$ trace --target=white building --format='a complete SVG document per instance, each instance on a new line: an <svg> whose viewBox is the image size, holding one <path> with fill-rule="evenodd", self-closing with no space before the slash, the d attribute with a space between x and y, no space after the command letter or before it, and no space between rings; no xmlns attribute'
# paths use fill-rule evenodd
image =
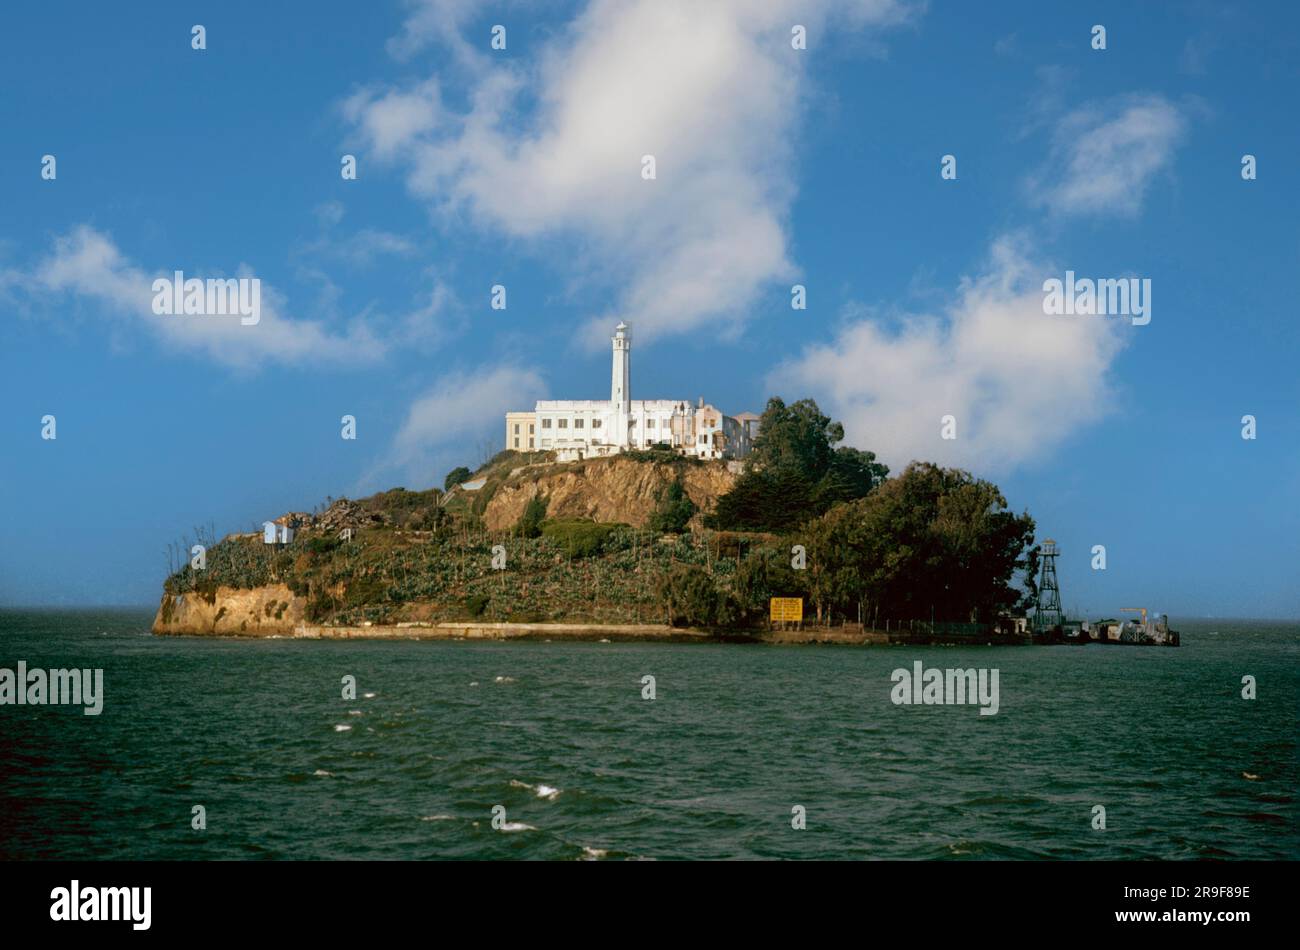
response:
<svg viewBox="0 0 1300 950"><path fill-rule="evenodd" d="M292 542L294 537L294 528L284 524L278 524L272 521L266 521L264 525L263 541L267 544L288 544Z"/></svg>
<svg viewBox="0 0 1300 950"><path fill-rule="evenodd" d="M685 455L711 459L744 457L750 449L749 428L700 399L697 404L678 399L638 400L631 399L630 372L631 328L621 321L612 339L611 394L609 400L543 400L536 403L533 412L510 412L506 414L506 449L555 451L560 461L611 455L627 450L666 445Z"/></svg>

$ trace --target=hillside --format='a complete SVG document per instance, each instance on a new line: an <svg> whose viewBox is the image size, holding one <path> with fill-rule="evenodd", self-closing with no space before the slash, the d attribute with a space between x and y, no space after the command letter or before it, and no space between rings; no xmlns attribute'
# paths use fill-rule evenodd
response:
<svg viewBox="0 0 1300 950"><path fill-rule="evenodd" d="M295 623L384 624L470 620L504 622L632 623L667 620L657 589L674 564L709 564L713 559L705 535L663 536L643 528L662 494L677 479L700 511L710 511L735 478L723 462L697 462L650 453L564 464L547 463L541 454L503 453L473 476L484 483L476 490L392 490L358 500L338 499L321 513L292 513L277 519L298 524L294 543L281 547L264 544L260 534L231 535L209 549L202 572L187 566L168 577L155 631L260 635L291 632ZM516 528L530 499L547 502L547 520L540 537L523 537ZM508 568L493 569L493 546L504 542ZM352 538L341 540L342 529L352 529Z"/></svg>
<svg viewBox="0 0 1300 950"><path fill-rule="evenodd" d="M715 509L718 498L732 487L737 476L723 463L681 459L653 460L656 454L646 452L636 457L618 456L557 465L534 465L518 467L489 480L480 491L486 494L479 507L485 527L493 531L507 530L517 524L530 500L539 497L547 500L547 517L556 520L589 520L602 523L623 523L636 527L644 527L661 493L678 477L687 495L700 512L691 523L697 528L704 513Z"/></svg>
<svg viewBox="0 0 1300 950"><path fill-rule="evenodd" d="M291 544L265 545L260 533L229 536L207 548L205 565L180 567L167 578L154 629L159 633L293 634L301 624L333 630L411 624L663 624L726 632L767 628L770 597L803 597L806 620L822 625L849 620L887 627L919 620L986 625L1032 596L1015 585L1015 575L1034 576L1033 518L1011 512L997 486L962 471L916 462L895 478L868 452L836 445L844 433L808 399L787 405L773 397L762 418L760 434L742 473L724 463L685 459L665 450L630 452L611 458L556 464L543 453L501 452L477 472L457 468L446 480L450 491L393 489L363 499L333 501L321 511L281 516L297 530Z"/></svg>

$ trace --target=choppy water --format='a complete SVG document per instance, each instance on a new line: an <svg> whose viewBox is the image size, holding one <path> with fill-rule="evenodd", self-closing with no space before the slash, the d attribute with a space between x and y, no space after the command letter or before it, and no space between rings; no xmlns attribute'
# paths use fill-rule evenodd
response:
<svg viewBox="0 0 1300 950"><path fill-rule="evenodd" d="M0 857L73 858L1082 858L1297 858L1300 854L1297 802L1297 711L1300 707L1300 625L1245 621L1182 622L1183 648L884 648L626 644L232 641L148 636L149 614L140 611L0 612L0 667L104 667L106 703L99 718L74 708L0 706ZM1000 712L981 718L975 706L896 707L889 700L890 672L920 659L926 666L1000 669ZM1260 697L1251 703L1239 696L1242 675L1256 676ZM358 699L341 699L343 675L357 677ZM191 830L191 808L205 806L208 829ZM807 830L791 830L793 805L807 810ZM1094 805L1107 808L1107 830L1091 829ZM492 828L492 806L504 805L508 831ZM645 674L656 676L657 699L640 698Z"/></svg>

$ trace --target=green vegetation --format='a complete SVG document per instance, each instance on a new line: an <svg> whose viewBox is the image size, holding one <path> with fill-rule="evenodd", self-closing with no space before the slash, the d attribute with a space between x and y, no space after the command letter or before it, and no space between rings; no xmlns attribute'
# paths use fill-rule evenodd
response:
<svg viewBox="0 0 1300 950"><path fill-rule="evenodd" d="M470 480L472 473L469 468L462 466L454 469L447 474L444 480L444 490L449 491L455 486Z"/></svg>
<svg viewBox="0 0 1300 950"><path fill-rule="evenodd" d="M543 525L541 533L560 548L569 558L589 558L603 553L617 532L628 526L620 524L605 524L586 521L552 521Z"/></svg>
<svg viewBox="0 0 1300 950"><path fill-rule="evenodd" d="M866 497L886 479L888 468L875 460L874 453L834 445L844 439L843 427L823 414L813 400L801 400L788 407L776 396L769 401L760 421L760 430L742 476L705 521L711 527L734 530L785 531L829 510L833 505Z"/></svg>
<svg viewBox="0 0 1300 950"><path fill-rule="evenodd" d="M596 462L548 463L548 453L501 452L474 474L486 482L478 492L394 489L359 501L337 501L317 527L303 526L290 546L263 545L260 535L232 536L209 548L204 572L184 567L166 579L167 594L195 593L214 603L218 587L250 588L282 583L304 600L308 621L344 624L479 619L487 621L601 623L668 622L725 631L762 627L771 596L805 597L805 619L828 623L860 619L872 627L909 620L986 622L1032 597L1013 586L1015 576L1034 568L1033 519L1011 512L998 488L963 471L917 462L892 479L872 453L837 445L844 432L807 399L788 406L773 398L764 413L755 451L733 489L722 497L703 528L690 530L697 509L686 494L681 475L688 462L659 448L626 455L637 462L673 462L677 475L660 493L643 529L577 520L548 520L545 497L531 497L513 528L491 533L480 518L493 491L557 472L580 472ZM351 542L338 539L336 509L356 528ZM506 570L491 567L496 544L507 550ZM797 545L807 561L796 570Z"/></svg>
<svg viewBox="0 0 1300 950"><path fill-rule="evenodd" d="M649 518L647 528L658 533L680 533L685 531L690 520L696 513L697 507L687 495L679 473L672 483L660 495L656 508Z"/></svg>
<svg viewBox="0 0 1300 950"><path fill-rule="evenodd" d="M535 538L542 535L542 525L545 517L547 506L546 500L538 496L534 496L528 502L518 522L518 534L524 538Z"/></svg>

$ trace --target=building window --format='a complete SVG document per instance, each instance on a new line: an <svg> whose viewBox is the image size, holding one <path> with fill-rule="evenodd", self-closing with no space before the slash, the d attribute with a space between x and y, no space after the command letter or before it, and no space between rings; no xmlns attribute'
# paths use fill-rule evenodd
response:
<svg viewBox="0 0 1300 950"><path fill-rule="evenodd" d="M700 445L706 445L708 441L708 436L704 434L700 434L698 440Z"/></svg>
<svg viewBox="0 0 1300 950"><path fill-rule="evenodd" d="M602 421L599 417L592 420L592 429L601 428Z"/></svg>
<svg viewBox="0 0 1300 950"><path fill-rule="evenodd" d="M535 429L535 428L534 424L529 424L529 434L530 436L534 435Z"/></svg>
<svg viewBox="0 0 1300 950"><path fill-rule="evenodd" d="M534 440L531 436L529 439L529 447L530 449L534 448Z"/></svg>
<svg viewBox="0 0 1300 950"><path fill-rule="evenodd" d="M520 439L516 436L513 441L513 445L516 450L520 447Z"/></svg>
<svg viewBox="0 0 1300 950"><path fill-rule="evenodd" d="M646 421L647 428L651 429L655 429L655 421L653 418Z"/></svg>
<svg viewBox="0 0 1300 950"><path fill-rule="evenodd" d="M516 422L513 427L513 431L516 436L520 433L520 425Z"/></svg>
<svg viewBox="0 0 1300 950"><path fill-rule="evenodd" d="M558 428L562 429L567 428L568 424L568 419L558 419Z"/></svg>
<svg viewBox="0 0 1300 950"><path fill-rule="evenodd" d="M548 439L543 439L541 445L542 449L546 449L550 448L552 444L552 440Z"/></svg>
<svg viewBox="0 0 1300 950"><path fill-rule="evenodd" d="M551 428L551 419L547 418L542 420L541 424L543 429L547 429Z"/></svg>
<svg viewBox="0 0 1300 950"><path fill-rule="evenodd" d="M574 420L574 428L579 429L584 428L584 421L581 417Z"/></svg>

